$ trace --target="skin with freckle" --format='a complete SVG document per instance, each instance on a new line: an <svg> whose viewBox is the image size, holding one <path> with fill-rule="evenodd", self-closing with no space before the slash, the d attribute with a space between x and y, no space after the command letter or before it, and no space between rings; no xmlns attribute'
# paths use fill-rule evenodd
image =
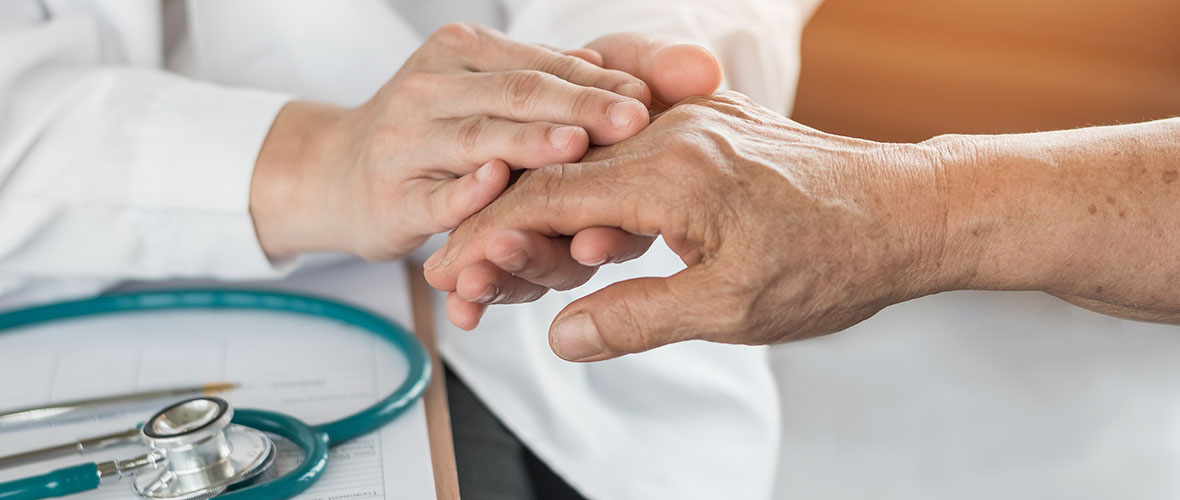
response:
<svg viewBox="0 0 1180 500"><path fill-rule="evenodd" d="M938 255L917 252L919 242L942 240L942 225L926 218L939 212L934 150L911 145L887 145L833 136L795 124L733 92L711 97L691 99L658 116L648 128L629 141L590 152L582 165L546 167L526 173L499 200L457 228L437 267L426 274L431 283L440 288L459 285L458 272L486 257L485 234L500 223L532 223L530 214L563 214L522 228L542 232L546 238L575 233L572 227L612 226L634 234L659 234L690 268L675 278L686 285L637 280L624 285L645 296L641 286L667 287L660 309L648 311L641 305L611 309L631 312L629 317L601 317L603 330L631 331L656 314L682 319L659 333L679 339L699 338L736 343L769 343L838 331L868 317L889 303L931 293L929 276L939 264ZM886 175L894 190L871 190L866 180L879 178L876 161L887 154L913 156L906 170ZM652 348L644 342L657 336L613 337L612 354ZM888 217L923 219L923 223L903 226L887 224ZM616 285L583 300L610 300L600 294L627 295ZM559 196L545 196L556 182L569 187ZM687 168L683 166L724 160L717 168ZM791 314L773 315L774 310L792 310ZM767 249L793 249L798 251L776 253ZM620 210L602 210L605 203ZM569 202L561 207L546 203ZM829 258L817 263L815 255Z"/></svg>
<svg viewBox="0 0 1180 500"><path fill-rule="evenodd" d="M602 264L624 262L643 254L655 239L651 236L630 234L612 227L589 227L569 237L549 238L527 232L508 230L490 236L487 253L488 261L467 267L446 302L448 314L460 328L470 329L475 327L487 304L531 301L543 295L549 288L564 290L580 285ZM653 98L651 109L654 114L664 111L669 103L679 102L689 97L714 93L722 79L722 69L716 57L700 46L678 43L658 37L631 33L620 33L602 36L588 44L604 67L634 75L650 85Z"/></svg>
<svg viewBox="0 0 1180 500"><path fill-rule="evenodd" d="M549 340L557 355L573 361L596 361L689 339L751 344L783 342L835 332L863 320L887 305L943 290L1041 290L1095 311L1142 320L1180 323L1180 258L1180 175L1172 166L1180 155L1180 119L1044 133L994 136L941 136L917 145L882 144L828 135L786 120L733 93L688 100L656 118L645 131L616 145L592 150L582 162L531 170L492 204L459 226L425 273L433 286L452 293L469 269L486 269L491 240L509 230L521 237L560 239L591 227L617 228L638 235L661 235L688 267L670 278L642 278L616 283L570 304L554 321ZM513 282L498 282L500 296L529 287ZM453 292L447 301L464 301Z"/></svg>

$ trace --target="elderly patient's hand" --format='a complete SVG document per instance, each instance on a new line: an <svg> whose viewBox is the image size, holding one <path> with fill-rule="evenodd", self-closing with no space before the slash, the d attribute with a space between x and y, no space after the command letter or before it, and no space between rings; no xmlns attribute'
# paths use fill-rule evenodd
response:
<svg viewBox="0 0 1180 500"><path fill-rule="evenodd" d="M457 292L449 297L448 310L455 324L468 329L475 327L487 304L534 300L550 288L567 289L585 282L598 266L610 262L622 262L643 254L653 241L653 237L633 235L612 227L589 227L569 237L549 238L525 231L509 230L490 237L488 261L471 266ZM596 65L634 75L647 83L653 97L650 109L655 112L663 111L668 105L693 96L712 94L721 85L722 69L715 56L700 46L678 43L658 37L635 33L618 33L604 36L591 42L584 48L569 52Z"/></svg>
<svg viewBox="0 0 1180 500"><path fill-rule="evenodd" d="M552 348L564 359L584 361L601 360L691 338L730 343L766 344L836 332L868 317L886 305L934 291L943 266L942 257L924 249L938 249L944 233L937 156L917 145L889 145L833 136L798 125L734 93L689 100L660 115L645 131L622 143L591 151L582 163L551 166L527 172L497 200L458 227L447 245L428 262L427 279L439 290L462 290L471 272L509 292L504 303L539 297L537 286L510 275L486 275L490 241L508 231L553 237L574 234L591 227L609 227L640 235L661 235L688 267L669 278L640 278L617 283L570 304L556 319L549 335ZM558 274L586 280L593 270L560 269ZM454 292L448 299L448 313L465 311Z"/></svg>
<svg viewBox="0 0 1180 500"><path fill-rule="evenodd" d="M257 160L251 191L250 207L263 248L272 258L310 250L343 250L376 260L405 256L432 234L450 229L497 197L508 183L509 167L530 168L580 159L590 144L612 144L636 133L647 125L651 93L644 81L625 72L605 69L586 60L603 57L589 49L567 55L534 45L512 41L500 33L474 25L453 24L436 31L371 100L353 110L306 102L291 102L279 114Z"/></svg>

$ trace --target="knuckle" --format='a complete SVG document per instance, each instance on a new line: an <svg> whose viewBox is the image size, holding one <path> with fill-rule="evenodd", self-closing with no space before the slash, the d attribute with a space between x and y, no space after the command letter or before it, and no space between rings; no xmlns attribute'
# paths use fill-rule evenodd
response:
<svg viewBox="0 0 1180 500"><path fill-rule="evenodd" d="M511 142L514 147L519 150L529 150L538 145L542 145L546 143L550 126L542 124L530 124L517 127Z"/></svg>
<svg viewBox="0 0 1180 500"><path fill-rule="evenodd" d="M431 206L431 217L435 224L435 229L442 231L455 229L468 219L467 214L463 212L463 205L465 201L454 195L453 191L444 189L434 195Z"/></svg>
<svg viewBox="0 0 1180 500"><path fill-rule="evenodd" d="M596 114L596 108L599 107L601 100L601 94L594 89L581 89L571 104L570 113L573 118L588 116L592 116Z"/></svg>
<svg viewBox="0 0 1180 500"><path fill-rule="evenodd" d="M698 120L705 116L716 119L736 118L742 120L752 120L756 119L755 115L760 107L746 96L740 93L732 91L725 91L714 95L693 97L684 102L689 106L686 110Z"/></svg>
<svg viewBox="0 0 1180 500"><path fill-rule="evenodd" d="M573 271L569 271L561 273L556 276L551 277L551 288L560 291L567 291L578 287L586 283L593 275L594 269L580 269Z"/></svg>
<svg viewBox="0 0 1180 500"><path fill-rule="evenodd" d="M440 81L438 75L422 72L415 72L407 75L401 80L400 85L403 91L407 93L412 97L419 98L426 95L432 94L439 86Z"/></svg>
<svg viewBox="0 0 1180 500"><path fill-rule="evenodd" d="M561 281L562 275L558 272L557 265L553 256L547 256L541 255L533 258L524 271L528 274L528 280L535 283L557 288L562 285Z"/></svg>
<svg viewBox="0 0 1180 500"><path fill-rule="evenodd" d="M530 284L528 285L511 287L501 292L504 295L494 303L507 304L515 304L533 302L540 299L548 290L547 288L540 286Z"/></svg>
<svg viewBox="0 0 1180 500"><path fill-rule="evenodd" d="M457 22L444 25L438 29L429 37L428 41L445 47L456 48L469 47L477 43L480 37L479 31L475 25L468 23Z"/></svg>
<svg viewBox="0 0 1180 500"><path fill-rule="evenodd" d="M447 246L449 249L454 248L461 248L469 241L478 236L477 228L478 220L480 217L478 213L473 216L458 222L453 226L453 230L447 235ZM449 272L453 271L455 262L451 262L451 265L442 267ZM457 276L457 271L453 276Z"/></svg>
<svg viewBox="0 0 1180 500"><path fill-rule="evenodd" d="M556 164L540 169L536 169L528 172L529 176L529 185L533 193L539 193L543 198L542 207L547 210L552 210L556 209L560 201L555 193L556 189L565 175L565 170L570 167L565 164Z"/></svg>
<svg viewBox="0 0 1180 500"><path fill-rule="evenodd" d="M544 72L561 77L568 80L577 74L583 67L584 61L576 57L568 55L555 55L540 65Z"/></svg>
<svg viewBox="0 0 1180 500"><path fill-rule="evenodd" d="M700 113L704 112L707 108L707 102L703 97L696 96L687 99L663 112L659 117L661 121L679 123L690 122L695 121Z"/></svg>
<svg viewBox="0 0 1180 500"><path fill-rule="evenodd" d="M550 82L551 76L537 71L526 71L507 72L503 86L503 104L508 113L528 114L538 105L543 93L544 86Z"/></svg>
<svg viewBox="0 0 1180 500"><path fill-rule="evenodd" d="M700 106L709 108L713 108L721 105L738 103L743 96L736 92L728 90L709 95L699 95L690 97L681 103L692 106Z"/></svg>
<svg viewBox="0 0 1180 500"><path fill-rule="evenodd" d="M475 156L479 149L486 130L490 125L491 119L485 116L476 116L462 120L457 129L455 140L455 145L458 153L462 156L467 157L471 157Z"/></svg>
<svg viewBox="0 0 1180 500"><path fill-rule="evenodd" d="M746 105L753 102L749 97L739 92L731 90L723 90L725 91L718 92L710 96L708 96L710 101L718 103L724 103L734 105Z"/></svg>
<svg viewBox="0 0 1180 500"><path fill-rule="evenodd" d="M652 349L660 345L656 340L656 334L646 322L636 308L636 304L630 300L624 299L619 302L619 320L624 326L624 331L632 332L632 335L616 336L604 336L604 342L607 348L616 352L640 352ZM647 300L646 296L640 300ZM609 339L615 340L613 343Z"/></svg>

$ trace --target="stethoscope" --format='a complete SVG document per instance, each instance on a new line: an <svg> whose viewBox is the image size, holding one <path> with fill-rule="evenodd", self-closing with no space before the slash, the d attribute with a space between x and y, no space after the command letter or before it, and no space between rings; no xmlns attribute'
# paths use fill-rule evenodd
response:
<svg viewBox="0 0 1180 500"><path fill-rule="evenodd" d="M0 333L35 324L98 315L178 309L248 309L284 312L334 319L365 330L387 340L405 355L409 367L407 378L396 390L372 406L333 422L312 426L292 416L265 410L233 408L228 401L217 397L199 397L176 403L156 413L139 428L137 435L149 452L133 458L72 466L37 476L0 483L0 500L26 500L56 497L91 490L126 477L133 477L133 488L139 497L151 499L194 500L214 497L239 500L289 498L306 490L325 472L330 447L375 430L395 419L423 394L432 373L424 348L411 333L372 313L329 300L276 292L236 290L180 290L103 296L92 299L59 303L0 314ZM274 462L275 446L266 433L278 435L295 443L305 453L301 464L274 480L253 484Z"/></svg>

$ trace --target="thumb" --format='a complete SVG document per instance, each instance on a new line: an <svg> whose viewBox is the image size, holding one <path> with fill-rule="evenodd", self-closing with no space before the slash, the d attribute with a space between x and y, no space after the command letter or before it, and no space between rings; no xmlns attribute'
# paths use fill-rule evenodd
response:
<svg viewBox="0 0 1180 500"><path fill-rule="evenodd" d="M427 225L425 229L428 235L453 229L466 219L486 206L505 190L509 183L511 174L509 166L501 160L491 160L477 169L458 178L434 182L430 188L425 190L416 190L413 194L426 197L421 203L423 212L429 215L423 218Z"/></svg>
<svg viewBox="0 0 1180 500"><path fill-rule="evenodd" d="M598 361L647 350L675 342L696 338L718 327L719 316L706 307L710 280L705 265L694 265L668 278L638 278L615 283L570 304L556 318L550 330L550 345L555 354L569 361Z"/></svg>
<svg viewBox="0 0 1180 500"><path fill-rule="evenodd" d="M663 105L670 105L692 96L713 94L719 87L722 80L722 68L717 58L708 50L698 45L678 43L660 37L631 33L619 33L604 36L588 44L586 48L596 51L602 56L604 68L627 72L637 77L650 86L656 100Z"/></svg>

